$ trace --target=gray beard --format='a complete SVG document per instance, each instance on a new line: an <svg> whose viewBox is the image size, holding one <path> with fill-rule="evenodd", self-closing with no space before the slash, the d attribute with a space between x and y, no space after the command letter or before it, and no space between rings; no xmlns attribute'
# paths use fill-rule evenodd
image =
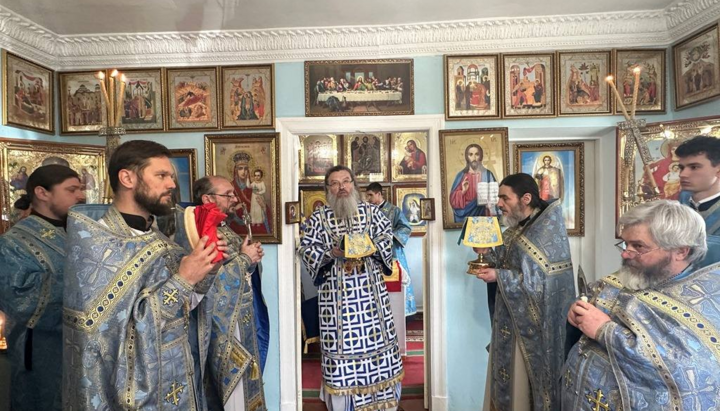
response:
<svg viewBox="0 0 720 411"><path fill-rule="evenodd" d="M361 199L357 190L353 189L348 197L340 198L330 192L327 193L328 204L332 209L337 219L349 219L356 215L358 211L358 206Z"/></svg>
<svg viewBox="0 0 720 411"><path fill-rule="evenodd" d="M515 217L511 215L501 215L501 220L503 224L504 225L509 228L514 228L518 226L520 220Z"/></svg>
<svg viewBox="0 0 720 411"><path fill-rule="evenodd" d="M650 288L672 277L672 274L667 271L667 267L670 262L669 256L666 260L660 261L657 265L643 269L633 267L626 264L626 261L623 261L623 265L617 273L618 278L624 287L634 291L643 290Z"/></svg>

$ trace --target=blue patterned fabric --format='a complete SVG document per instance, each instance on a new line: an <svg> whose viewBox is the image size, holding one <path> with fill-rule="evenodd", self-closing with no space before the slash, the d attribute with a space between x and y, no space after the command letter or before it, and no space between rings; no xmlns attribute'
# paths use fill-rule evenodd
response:
<svg viewBox="0 0 720 411"><path fill-rule="evenodd" d="M610 316L612 320L601 328L597 341L582 337L571 350L563 372L562 386L562 409L568 411L617 410L649 411L684 410L720 410L720 305L720 265L716 264L646 290L632 291L624 288L617 278L610 276L593 285L590 302Z"/></svg>
<svg viewBox="0 0 720 411"><path fill-rule="evenodd" d="M319 286L319 294L321 365L324 384L322 388L327 394L350 397L354 410L374 410L397 406L399 399L398 385L404 375L399 352L398 342L386 287L381 276L383 272L391 274L392 250L392 236L390 222L378 208L361 202L357 215L351 220L338 220L330 207L326 206L317 209L308 220L301 243L299 253L311 276ZM375 254L361 259L359 265L345 264L346 260L333 258L331 251L332 247L339 245L343 235L350 232L367 233L377 249Z"/></svg>
<svg viewBox="0 0 720 411"><path fill-rule="evenodd" d="M11 409L20 411L49 410L58 410L62 408L61 397L62 367L47 365L57 364L62 355L62 319L64 246L66 235L64 229L56 227L36 216L31 215L16 224L0 238L0 310L8 314L6 331L11 371Z"/></svg>
<svg viewBox="0 0 720 411"><path fill-rule="evenodd" d="M412 229L407 219L400 208L386 201L380 209L390 221L392 226L393 240L393 244L392 248L393 254L393 258L399 262L405 272L402 281L405 286L405 315L409 316L417 313L417 310L412 283L405 254L404 249L412 233Z"/></svg>
<svg viewBox="0 0 720 411"><path fill-rule="evenodd" d="M560 405L558 383L564 358L565 328L567 311L575 296L574 279L569 244L560 202L556 200L523 227L509 228L503 234L504 245L498 248L500 265L497 271L497 287L500 297L496 299L492 327L492 353L491 396L496 410L510 410L514 400L524 400L513 396L512 391L514 355L516 350L512 348L517 342L523 355L532 393L531 409L538 411L557 411Z"/></svg>
<svg viewBox="0 0 720 411"><path fill-rule="evenodd" d="M176 274L185 251L155 229L139 235L126 225L120 213L111 205L100 221L96 220L104 206L83 205L72 208L68 220L67 260L64 297L63 400L65 410L106 410L123 408L150 410L206 410L202 387L196 386L194 374L199 373L202 381L205 358L200 358L201 370L195 369L188 333L191 297L201 283L193 287ZM198 338L200 355L204 357L210 336L201 303L198 307Z"/></svg>
<svg viewBox="0 0 720 411"><path fill-rule="evenodd" d="M720 201L718 201L706 211L700 211L699 214L705 219L707 239L708 251L705 258L698 266L700 267L707 266L720 262ZM683 204L690 206L691 192L684 191L680 193L679 201Z"/></svg>

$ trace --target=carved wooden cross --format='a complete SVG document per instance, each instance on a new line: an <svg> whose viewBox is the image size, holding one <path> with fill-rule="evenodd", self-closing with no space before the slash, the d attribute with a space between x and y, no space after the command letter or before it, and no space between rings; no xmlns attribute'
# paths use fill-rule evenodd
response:
<svg viewBox="0 0 720 411"><path fill-rule="evenodd" d="M170 403L174 405L179 405L179 395L184 391L184 386L177 382L173 382L171 386L171 390L166 395L165 400Z"/></svg>
<svg viewBox="0 0 720 411"><path fill-rule="evenodd" d="M595 391L595 397L589 394L585 396L594 408L591 409L594 411L599 411L603 410L605 411L609 411L609 403L603 403L602 401L604 397L602 390L599 389Z"/></svg>

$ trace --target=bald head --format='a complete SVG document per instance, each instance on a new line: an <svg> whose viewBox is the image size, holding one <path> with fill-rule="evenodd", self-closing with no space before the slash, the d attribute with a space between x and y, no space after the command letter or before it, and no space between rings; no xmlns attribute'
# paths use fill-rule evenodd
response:
<svg viewBox="0 0 720 411"><path fill-rule="evenodd" d="M193 198L195 205L202 205L208 203L215 203L219 209L226 214L233 213L239 203L232 184L227 178L220 176L206 176L194 182L193 187Z"/></svg>

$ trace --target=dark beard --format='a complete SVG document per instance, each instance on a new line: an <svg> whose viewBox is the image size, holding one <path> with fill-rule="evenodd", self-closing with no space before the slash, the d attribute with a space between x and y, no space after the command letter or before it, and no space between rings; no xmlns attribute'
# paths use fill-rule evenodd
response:
<svg viewBox="0 0 720 411"><path fill-rule="evenodd" d="M134 198L135 202L151 214L157 216L162 216L172 214L173 206L172 202L166 203L162 203L162 197L169 194L172 194L172 190L153 198L149 196L147 186L142 179L140 179L138 188L134 193Z"/></svg>

